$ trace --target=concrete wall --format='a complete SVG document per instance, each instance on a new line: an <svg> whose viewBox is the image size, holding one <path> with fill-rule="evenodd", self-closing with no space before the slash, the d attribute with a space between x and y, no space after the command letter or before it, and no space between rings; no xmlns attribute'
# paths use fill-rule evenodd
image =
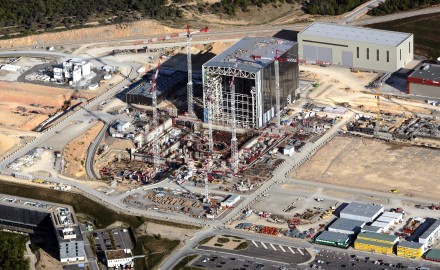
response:
<svg viewBox="0 0 440 270"><path fill-rule="evenodd" d="M350 41L340 40L336 38L332 39L309 36L302 33L298 33L299 51L299 60L310 60L325 61L325 59L305 59L304 46L313 46L332 49L332 65L343 65L342 56L344 54L349 56L350 52L353 56L353 66L349 67L384 72L394 72L408 64L413 58L413 48L414 44L412 35L406 40L396 47L382 45L371 43L362 43ZM387 52L389 52L389 61L387 61ZM377 52L379 52L379 60L377 60ZM402 57L400 57L400 51L402 51ZM368 58L367 55L367 48L368 50Z"/></svg>

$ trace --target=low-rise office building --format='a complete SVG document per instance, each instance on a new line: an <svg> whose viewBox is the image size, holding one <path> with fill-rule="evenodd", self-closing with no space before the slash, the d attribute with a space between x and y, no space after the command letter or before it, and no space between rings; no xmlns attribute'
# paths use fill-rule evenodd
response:
<svg viewBox="0 0 440 270"><path fill-rule="evenodd" d="M424 249L423 244L415 242L407 241L403 241L398 244L397 249L397 255L403 257L413 259L421 258L424 252Z"/></svg>
<svg viewBox="0 0 440 270"><path fill-rule="evenodd" d="M105 257L106 263L108 268L123 269L130 268L130 269L134 266L133 257L132 253L130 249L120 249L118 250L109 250L105 251Z"/></svg>
<svg viewBox="0 0 440 270"><path fill-rule="evenodd" d="M428 260L438 262L440 262L440 249L432 249L425 255L425 259Z"/></svg>
<svg viewBox="0 0 440 270"><path fill-rule="evenodd" d="M56 204L42 201L38 201L20 197L0 194L0 227L22 231L28 233L35 233L36 231L55 234L58 247L59 260L63 262L85 261L86 257L84 249L84 241L74 212L72 207L65 205Z"/></svg>
<svg viewBox="0 0 440 270"><path fill-rule="evenodd" d="M423 234L419 236L419 243L422 243L425 247L425 248L431 245L439 238L440 234L440 219L437 219Z"/></svg>
<svg viewBox="0 0 440 270"><path fill-rule="evenodd" d="M356 240L354 244L355 249L360 250L378 253L387 254L393 254L395 244L398 242L398 237L391 235L377 233L369 232L363 232L358 235Z"/></svg>
<svg viewBox="0 0 440 270"><path fill-rule="evenodd" d="M333 246L335 247L348 248L351 242L352 242L352 238L347 234L338 233L336 232L324 231L318 235L315 239L315 243L325 245Z"/></svg>

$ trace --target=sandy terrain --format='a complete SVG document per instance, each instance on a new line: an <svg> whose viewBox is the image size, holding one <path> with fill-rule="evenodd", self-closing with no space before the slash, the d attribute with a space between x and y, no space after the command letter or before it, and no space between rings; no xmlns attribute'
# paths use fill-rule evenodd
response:
<svg viewBox="0 0 440 270"><path fill-rule="evenodd" d="M72 91L65 89L25 83L15 83L0 81L0 94L1 98L0 105L0 125L3 126L16 128L27 131L31 130L47 118L47 114L54 113L57 109L63 105L65 101L71 98ZM39 104L39 107L29 106L32 104ZM43 108L43 106L50 106L55 108Z"/></svg>
<svg viewBox="0 0 440 270"><path fill-rule="evenodd" d="M137 236L138 235L143 235L147 234L151 235L155 234L159 234L163 236L167 236L165 237L172 240L182 240L187 239L189 235L190 237L196 231L194 230L179 228L177 231L175 227L159 224L148 222L146 222L140 226L136 231Z"/></svg>
<svg viewBox="0 0 440 270"><path fill-rule="evenodd" d="M300 68L302 72L301 76L318 81L320 85L310 93L310 98L317 100L321 103L333 106L341 103L348 102L352 108L357 108L361 105L363 106L362 110L366 112L377 112L377 100L374 94L364 94L367 92L372 91L364 87L370 82L376 78L378 74L370 72L353 73L348 69L340 67L322 67L314 65L302 65ZM411 103L397 99L386 99L381 97L381 110L387 112L400 114L402 111L410 113L411 112L425 114L430 114L431 112L428 106L422 103L418 104L413 102Z"/></svg>
<svg viewBox="0 0 440 270"><path fill-rule="evenodd" d="M399 191L397 195L412 196L437 199L440 192L440 185L437 181L440 169L437 165L440 160L440 151L419 147L403 147L375 140L363 139L356 137L336 137L324 147L308 162L293 173L292 177L302 179L377 191L386 192L397 187Z"/></svg>
<svg viewBox="0 0 440 270"><path fill-rule="evenodd" d="M59 270L63 269L63 268L60 262L56 259L52 257L46 252L43 250L41 249L39 250L40 254L40 258L37 264L36 265L36 270L44 270L48 269L53 270Z"/></svg>
<svg viewBox="0 0 440 270"><path fill-rule="evenodd" d="M75 43L82 41L82 42L101 40L105 39L107 40L132 37L137 38L140 36L161 34L171 32L176 32L176 30L162 25L154 21L145 20L137 22L91 28L87 28L67 31L52 33L46 33L38 35L12 39L4 40L0 40L0 47L4 48L6 47L39 46L58 44Z"/></svg>
<svg viewBox="0 0 440 270"><path fill-rule="evenodd" d="M98 122L83 135L79 137L68 143L64 149L64 153L63 155L66 159L66 165L64 173L67 176L78 178L86 178L85 163L86 153L89 146L92 140L94 140L103 127L105 125L101 122Z"/></svg>
<svg viewBox="0 0 440 270"><path fill-rule="evenodd" d="M14 145L18 142L16 138L2 134L0 132L0 153L4 153L7 152L14 147Z"/></svg>

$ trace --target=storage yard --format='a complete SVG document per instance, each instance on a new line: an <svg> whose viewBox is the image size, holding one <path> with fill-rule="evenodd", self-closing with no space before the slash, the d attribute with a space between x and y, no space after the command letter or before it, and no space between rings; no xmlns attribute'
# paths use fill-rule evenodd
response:
<svg viewBox="0 0 440 270"><path fill-rule="evenodd" d="M436 165L440 160L439 150L421 147L406 146L370 139L347 136L340 136L335 138L325 146L309 161L292 174L294 178L352 187L361 189L385 192L394 189L398 189L400 194L409 197L413 196L426 198L437 199L440 189L435 183L440 171Z"/></svg>

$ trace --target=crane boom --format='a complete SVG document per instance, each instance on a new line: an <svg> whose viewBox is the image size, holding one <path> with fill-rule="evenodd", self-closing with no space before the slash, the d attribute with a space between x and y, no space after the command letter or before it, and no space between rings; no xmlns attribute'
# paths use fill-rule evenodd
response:
<svg viewBox="0 0 440 270"><path fill-rule="evenodd" d="M147 39L147 43L151 43L163 41L175 38L180 38L187 37L187 43L186 45L187 49L187 68L188 76L187 91L188 113L190 116L194 116L194 108L193 93L192 70L192 66L191 45L192 35L203 32L208 32L209 28L207 27L199 29L200 30L190 31L189 23L187 25L187 31L183 33L176 33L159 37L155 37Z"/></svg>
<svg viewBox="0 0 440 270"><path fill-rule="evenodd" d="M157 107L157 80L160 68L161 62L161 57L159 57L159 60L157 68L153 78L152 85L150 92L152 95L153 118L153 128L155 129L154 134L155 132L154 136L156 139L152 141L153 145L153 164L155 172L155 173L159 172L160 168L160 148L159 141L157 137L157 127L159 123Z"/></svg>
<svg viewBox="0 0 440 270"><path fill-rule="evenodd" d="M236 133L236 118L235 97L235 76L232 76L231 83L230 81L231 102L231 122L232 126L231 151L231 166L234 173L238 173L238 161L239 163L238 156L238 145ZM237 63L236 61L235 68L237 68Z"/></svg>
<svg viewBox="0 0 440 270"><path fill-rule="evenodd" d="M192 71L192 65L191 44L191 39L192 39L191 35L192 35L189 28L189 24L187 24L187 71L188 75L187 90L188 115L192 116L194 115L193 92Z"/></svg>

